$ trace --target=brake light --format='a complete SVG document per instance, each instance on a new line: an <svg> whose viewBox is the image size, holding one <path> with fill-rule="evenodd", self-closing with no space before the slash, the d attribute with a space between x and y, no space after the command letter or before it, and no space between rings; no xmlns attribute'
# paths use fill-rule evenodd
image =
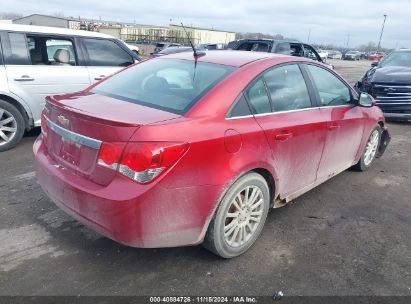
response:
<svg viewBox="0 0 411 304"><path fill-rule="evenodd" d="M164 142L132 142L130 143L103 143L100 148L98 160L98 164L117 171L122 174L140 183L146 183L151 181L157 177L162 172L178 161L188 148L188 144L184 143Z"/></svg>
<svg viewBox="0 0 411 304"><path fill-rule="evenodd" d="M103 143L100 147L98 160L98 164L112 169L116 170L118 165L120 161L121 155L126 144L127 143Z"/></svg>

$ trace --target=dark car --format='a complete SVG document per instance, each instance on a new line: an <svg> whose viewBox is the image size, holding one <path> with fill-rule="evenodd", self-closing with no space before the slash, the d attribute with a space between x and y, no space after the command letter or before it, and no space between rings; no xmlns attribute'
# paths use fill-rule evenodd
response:
<svg viewBox="0 0 411 304"><path fill-rule="evenodd" d="M348 51L344 56L344 60L360 60L361 58L361 53L358 51Z"/></svg>
<svg viewBox="0 0 411 304"><path fill-rule="evenodd" d="M218 44L202 44L196 45L196 49L199 50L223 50L225 45L221 43L216 43Z"/></svg>
<svg viewBox="0 0 411 304"><path fill-rule="evenodd" d="M181 44L176 43L160 42L158 43L157 43L154 50L154 54L155 54L169 47L172 47L181 46Z"/></svg>
<svg viewBox="0 0 411 304"><path fill-rule="evenodd" d="M174 53L178 53L188 51L192 51L192 49L191 47L181 46L176 46L174 47L169 47L163 50L156 53L152 53L150 57L156 57L165 55Z"/></svg>
<svg viewBox="0 0 411 304"><path fill-rule="evenodd" d="M373 62L372 67L356 85L357 90L369 93L375 98L377 103L381 108L387 118L404 119L411 119L411 49L399 50L392 53L381 62Z"/></svg>
<svg viewBox="0 0 411 304"><path fill-rule="evenodd" d="M243 39L239 40L233 41L227 45L227 49L236 50L249 51L264 52L284 54L294 56L300 57L304 57L326 64L319 55L315 49L311 46L307 44L300 42L296 40L286 40L264 39Z"/></svg>

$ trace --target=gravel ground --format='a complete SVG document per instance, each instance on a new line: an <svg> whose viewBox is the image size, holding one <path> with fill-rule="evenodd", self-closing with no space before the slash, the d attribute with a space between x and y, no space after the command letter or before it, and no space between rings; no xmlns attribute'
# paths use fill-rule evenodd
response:
<svg viewBox="0 0 411 304"><path fill-rule="evenodd" d="M367 172L346 171L304 195L285 207L270 212L262 236L248 253L231 260L219 259L200 246L168 249L140 249L123 246L101 236L80 224L58 209L44 194L36 182L33 166L32 145L39 130L31 132L16 149L0 154L0 295L214 295L271 295L279 290L288 295L411 295L411 133L411 124L388 124L394 138L384 156ZM351 62L333 60L336 69L353 84L370 66L369 61Z"/></svg>

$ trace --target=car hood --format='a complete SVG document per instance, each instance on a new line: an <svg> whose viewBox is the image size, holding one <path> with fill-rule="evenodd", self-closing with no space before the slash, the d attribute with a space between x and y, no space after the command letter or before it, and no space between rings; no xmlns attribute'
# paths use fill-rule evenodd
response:
<svg viewBox="0 0 411 304"><path fill-rule="evenodd" d="M368 82L375 83L390 83L407 84L411 84L411 68L407 67L378 67L370 70L366 75Z"/></svg>

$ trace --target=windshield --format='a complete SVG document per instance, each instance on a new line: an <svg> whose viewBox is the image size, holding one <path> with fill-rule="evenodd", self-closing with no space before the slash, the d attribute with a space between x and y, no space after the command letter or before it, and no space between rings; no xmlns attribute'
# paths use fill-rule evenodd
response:
<svg viewBox="0 0 411 304"><path fill-rule="evenodd" d="M99 84L91 90L92 92L122 100L155 108L183 115L204 95L212 88L235 69L234 67L207 63L184 60L164 59L159 58L146 61L133 67L129 68Z"/></svg>
<svg viewBox="0 0 411 304"><path fill-rule="evenodd" d="M385 59L381 64L382 67L396 66L411 67L411 51L409 52L394 52Z"/></svg>

